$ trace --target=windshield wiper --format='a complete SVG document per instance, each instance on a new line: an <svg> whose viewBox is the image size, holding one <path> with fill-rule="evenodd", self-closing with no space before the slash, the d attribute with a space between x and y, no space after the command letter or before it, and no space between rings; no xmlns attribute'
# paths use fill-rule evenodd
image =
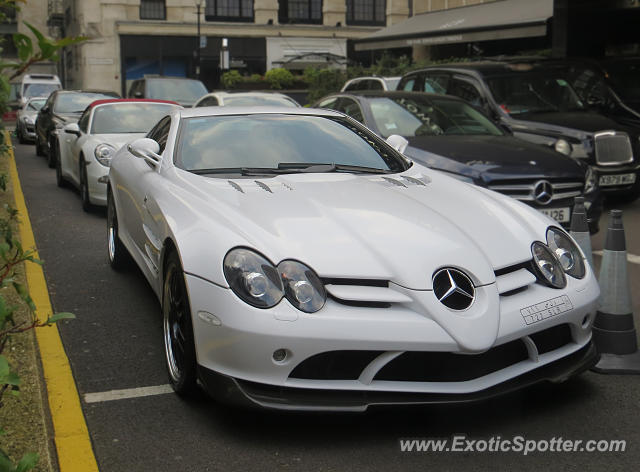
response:
<svg viewBox="0 0 640 472"><path fill-rule="evenodd" d="M393 171L363 166L329 163L279 163L278 169L289 170L297 170L301 173L309 173L342 172L364 173L381 174L391 173Z"/></svg>
<svg viewBox="0 0 640 472"><path fill-rule="evenodd" d="M277 168L255 168L251 167L221 168L197 169L189 170L189 172L200 175L215 174L239 174L244 176L263 175L278 175L298 173L316 173L339 172L369 173L374 174L391 173L392 171L361 166L356 166L328 163L280 163Z"/></svg>

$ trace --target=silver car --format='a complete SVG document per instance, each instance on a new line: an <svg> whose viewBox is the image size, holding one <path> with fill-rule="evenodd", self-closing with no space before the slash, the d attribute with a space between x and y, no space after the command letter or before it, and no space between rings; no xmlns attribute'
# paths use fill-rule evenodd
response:
<svg viewBox="0 0 640 472"><path fill-rule="evenodd" d="M16 133L19 143L23 144L35 141L35 122L38 112L44 105L47 99L46 97L35 97L29 99L17 113L16 126Z"/></svg>

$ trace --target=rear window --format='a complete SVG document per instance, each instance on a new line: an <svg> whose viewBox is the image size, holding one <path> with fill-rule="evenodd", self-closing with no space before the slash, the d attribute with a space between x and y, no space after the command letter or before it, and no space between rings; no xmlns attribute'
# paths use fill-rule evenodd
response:
<svg viewBox="0 0 640 472"><path fill-rule="evenodd" d="M224 106L275 106L296 107L300 106L292 100L284 97L272 96L274 97L264 96L229 96L224 98Z"/></svg>
<svg viewBox="0 0 640 472"><path fill-rule="evenodd" d="M24 97L47 97L54 91L61 89L61 87L59 84L51 83L32 83L24 85Z"/></svg>
<svg viewBox="0 0 640 472"><path fill-rule="evenodd" d="M147 85L147 98L156 99L168 100L177 102L181 104L193 104L201 97L209 93L202 82L195 80L173 79L162 79L160 80L148 80Z"/></svg>

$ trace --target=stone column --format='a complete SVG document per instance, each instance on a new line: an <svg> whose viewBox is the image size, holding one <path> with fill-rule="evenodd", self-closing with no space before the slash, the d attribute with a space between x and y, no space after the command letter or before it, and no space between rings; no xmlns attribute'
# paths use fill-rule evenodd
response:
<svg viewBox="0 0 640 472"><path fill-rule="evenodd" d="M346 0L323 0L323 25L328 26L336 26L339 22L342 26L346 26Z"/></svg>

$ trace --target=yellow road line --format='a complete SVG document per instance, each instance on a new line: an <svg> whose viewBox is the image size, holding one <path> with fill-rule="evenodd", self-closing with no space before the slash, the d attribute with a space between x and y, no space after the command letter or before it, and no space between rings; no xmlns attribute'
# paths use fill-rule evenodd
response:
<svg viewBox="0 0 640 472"><path fill-rule="evenodd" d="M93 451L72 372L56 326L34 330L39 347L54 430L54 436L58 458L60 472L98 472L98 467ZM26 262L25 267L27 283L32 298L36 306L36 311L41 319L45 319L53 312L43 271L40 265ZM13 151L10 149L10 174L13 185L16 207L19 212L21 241L22 245L25 249L36 248L35 241L23 193L21 188Z"/></svg>

